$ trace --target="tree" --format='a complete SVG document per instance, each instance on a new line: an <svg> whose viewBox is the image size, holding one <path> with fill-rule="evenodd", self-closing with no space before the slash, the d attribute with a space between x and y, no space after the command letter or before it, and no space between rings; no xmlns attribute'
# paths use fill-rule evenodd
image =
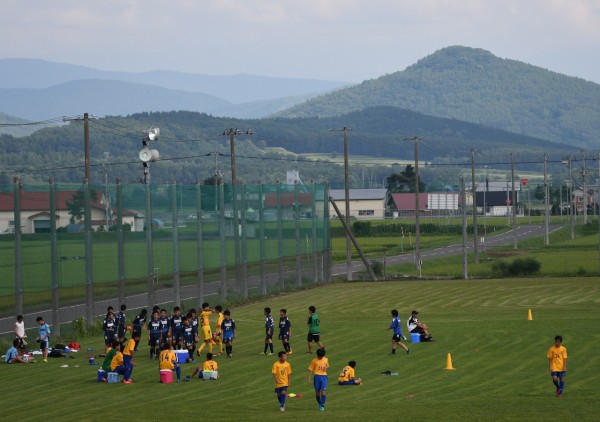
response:
<svg viewBox="0 0 600 422"><path fill-rule="evenodd" d="M71 202L66 201L66 205L68 210L68 214L71 214L70 221L71 224L75 224L76 220L81 220L84 214L84 207L85 203L84 198L84 194L83 190L79 190L73 194ZM91 189L90 201L93 203L97 201L97 190Z"/></svg>
<svg viewBox="0 0 600 422"><path fill-rule="evenodd" d="M410 165L406 165L405 170L399 173L392 174L386 178L386 187L390 192L395 193L412 193L416 191L416 174L413 166L409 164ZM425 189L425 184L419 179L419 189L422 193Z"/></svg>

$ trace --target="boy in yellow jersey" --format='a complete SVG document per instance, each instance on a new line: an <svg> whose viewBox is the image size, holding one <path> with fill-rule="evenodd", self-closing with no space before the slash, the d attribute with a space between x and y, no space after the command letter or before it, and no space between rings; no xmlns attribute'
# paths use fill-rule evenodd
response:
<svg viewBox="0 0 600 422"><path fill-rule="evenodd" d="M555 343L548 351L547 356L549 360L549 368L553 382L556 387L556 396L559 397L562 395L564 387L564 378L566 377L567 363L567 349L562 344L562 336L558 335L555 338Z"/></svg>
<svg viewBox="0 0 600 422"><path fill-rule="evenodd" d="M120 350L120 343L117 343L117 345L114 349L115 353L110 363L110 370L111 372L115 372L119 374L124 374L124 362L123 355Z"/></svg>
<svg viewBox="0 0 600 422"><path fill-rule="evenodd" d="M281 412L285 412L285 402L287 390L291 385L291 379L292 369L290 364L287 360L287 353L281 350L278 354L278 361L275 362L272 368L272 372L275 383L275 391L280 407Z"/></svg>
<svg viewBox="0 0 600 422"><path fill-rule="evenodd" d="M209 352L212 353L212 333L210 327L210 315L215 312L209 308L209 303L202 303L202 310L200 313L200 318L201 338L202 342L201 346L197 350L197 355L200 356L202 351L204 347L208 345Z"/></svg>
<svg viewBox="0 0 600 422"><path fill-rule="evenodd" d="M358 385L362 383L361 379L355 376L355 370L356 362L352 360L348 364L341 372L338 377L338 385Z"/></svg>
<svg viewBox="0 0 600 422"><path fill-rule="evenodd" d="M221 305L217 305L215 308L215 313L217 313L217 321L215 327L213 338L219 351L217 357L223 353L223 334L221 328L222 323L224 318L222 311L223 310Z"/></svg>
<svg viewBox="0 0 600 422"><path fill-rule="evenodd" d="M177 363L177 358L175 352L174 352L172 343L169 343L169 348L161 351L158 358L159 362L159 370L168 370L175 371L177 378L177 382L180 382L181 370Z"/></svg>
<svg viewBox="0 0 600 422"><path fill-rule="evenodd" d="M124 371L124 384L130 384L134 382L130 379L133 367L138 365L133 360L134 351L136 346L140 339L140 335L137 331L133 333L133 338L127 341L123 351Z"/></svg>
<svg viewBox="0 0 600 422"><path fill-rule="evenodd" d="M308 380L310 383L310 377L314 372L313 382L314 380L314 387L316 395L316 399L319 405L319 411L325 411L326 393L327 386L328 384L327 371L329 367L329 362L325 355L325 350L321 348L317 350L317 357L312 360L309 366Z"/></svg>
<svg viewBox="0 0 600 422"><path fill-rule="evenodd" d="M218 364L217 362L213 360L213 356L210 352L206 354L206 360L203 364L202 369L201 371L200 366L196 367L193 372L190 378L194 378L196 374L199 374L199 378L203 378L203 373L204 371L208 371L213 372L218 371ZM219 378L219 376L216 377Z"/></svg>

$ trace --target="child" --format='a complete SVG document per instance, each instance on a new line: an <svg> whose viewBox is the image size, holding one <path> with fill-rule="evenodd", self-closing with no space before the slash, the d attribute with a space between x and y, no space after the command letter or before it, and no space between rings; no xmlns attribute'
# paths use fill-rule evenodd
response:
<svg viewBox="0 0 600 422"><path fill-rule="evenodd" d="M188 316L182 317L183 327L182 341L185 348L188 352L188 358L185 360L188 362L194 362L194 352L195 348L194 344L195 336L193 328L189 320Z"/></svg>
<svg viewBox="0 0 600 422"><path fill-rule="evenodd" d="M112 311L107 313L107 314L103 322L103 326L105 345L107 349L111 345L113 341L117 339L117 323L115 319L114 315Z"/></svg>
<svg viewBox="0 0 600 422"><path fill-rule="evenodd" d="M279 328L280 330L278 338L282 341L284 349L286 353L291 355L292 353L291 347L289 341L291 334L291 323L288 317L287 318L287 313L286 309L280 309L280 313Z"/></svg>
<svg viewBox="0 0 600 422"><path fill-rule="evenodd" d="M148 345L150 348L150 359L154 358L158 359L160 345L161 343L161 337L162 325L159 319L159 315L158 311L153 311L152 318L148 324Z"/></svg>
<svg viewBox="0 0 600 422"><path fill-rule="evenodd" d="M265 332L266 330L265 339L264 352L261 354L267 355L268 348L270 351L268 355L274 355L272 340L274 328L274 321L271 315L270 316L271 310L269 307L264 308L265 322Z"/></svg>
<svg viewBox="0 0 600 422"><path fill-rule="evenodd" d="M183 349L183 322L181 312L179 307L175 307L174 312L170 319L170 333L171 341L175 349Z"/></svg>
<svg viewBox="0 0 600 422"><path fill-rule="evenodd" d="M223 321L221 325L221 331L223 334L223 341L225 344L227 358L232 358L232 343L235 338L236 334L236 327L235 320L231 319L229 310L224 310L224 317Z"/></svg>
<svg viewBox="0 0 600 422"><path fill-rule="evenodd" d="M329 367L329 362L325 355L325 350L322 348L317 350L317 357L312 360L309 366L308 380L310 383L310 376L314 373L313 381L316 395L316 399L319 405L319 411L325 411L326 394L327 384L328 384L327 371Z"/></svg>
<svg viewBox="0 0 600 422"><path fill-rule="evenodd" d="M556 387L556 396L558 397L562 396L564 385L564 378L566 377L567 365L567 349L562 344L562 336L558 335L555 338L555 343L548 351L547 356L549 360L549 367L553 383Z"/></svg>
<svg viewBox="0 0 600 422"><path fill-rule="evenodd" d="M25 341L26 335L24 323L22 314L17 316L17 320L15 323L14 332L15 338L19 340L19 346L16 347L19 349L23 349L27 344L26 339Z"/></svg>
<svg viewBox="0 0 600 422"><path fill-rule="evenodd" d="M395 355L396 349L397 344L402 348L410 355L411 349L401 342L404 337L402 333L401 321L398 315L399 315L398 311L394 309L391 313L393 317L391 325L385 330L393 330L392 345L392 349L390 355Z"/></svg>
<svg viewBox="0 0 600 422"><path fill-rule="evenodd" d="M285 402L287 390L291 385L291 379L292 369L290 364L287 360L287 355L285 351L280 351L278 355L279 360L275 362L272 368L272 372L275 383L275 391L280 407L281 412L285 412Z"/></svg>
<svg viewBox="0 0 600 422"><path fill-rule="evenodd" d="M192 329L194 336L194 349L196 349L199 341L199 323L197 315L197 311L193 308L189 311L188 315L188 319L192 328Z"/></svg>
<svg viewBox="0 0 600 422"><path fill-rule="evenodd" d="M137 351L139 340L141 337L141 333L144 325L145 325L147 313L146 309L142 309L140 313L135 318L133 322L132 333L132 337L135 337L137 335L138 340L135 345L135 349L133 350Z"/></svg>
<svg viewBox="0 0 600 422"><path fill-rule="evenodd" d="M179 384L180 380L181 372L180 368L177 363L177 358L173 349L173 345L170 343L169 348L161 351L159 357L159 370L171 370L176 372L177 381Z"/></svg>
<svg viewBox="0 0 600 422"><path fill-rule="evenodd" d="M31 363L27 356L22 355L18 350L20 345L20 341L17 337L13 341L13 346L6 351L5 359L5 363L9 364L20 363Z"/></svg>
<svg viewBox="0 0 600 422"><path fill-rule="evenodd" d="M108 349L104 360L101 367L106 373L112 371L112 364L113 360L117 353L120 353L121 348L119 341L113 341L110 345L109 349ZM102 381L107 382L106 376Z"/></svg>
<svg viewBox="0 0 600 422"><path fill-rule="evenodd" d="M214 372L218 370L218 366L217 362L213 360L213 356L210 352L206 354L206 360L203 364L202 371L199 366L195 368L190 378L194 378L196 374L199 374L199 378L203 378L203 372L205 371L209 371ZM217 378L219 378L219 375L217 375Z"/></svg>
<svg viewBox="0 0 600 422"><path fill-rule="evenodd" d="M114 355L110 363L110 372L115 372L119 374L125 374L124 358L121 349L120 343L115 345L115 349ZM134 340L129 340L130 343Z"/></svg>
<svg viewBox="0 0 600 422"><path fill-rule="evenodd" d="M222 310L223 310L221 305L217 305L215 308L215 313L217 313L217 320L213 337L219 351L217 356L221 355L223 351L223 343L221 327L224 317Z"/></svg>
<svg viewBox="0 0 600 422"><path fill-rule="evenodd" d="M120 308L120 312L116 315L117 331L118 341L120 342L122 347L125 341L125 334L127 329L126 316L126 309L127 309L124 303Z"/></svg>
<svg viewBox="0 0 600 422"><path fill-rule="evenodd" d="M355 377L355 370L356 362L352 360L348 364L348 366L344 367L340 374L338 378L338 385L360 385L362 381L360 378Z"/></svg>
<svg viewBox="0 0 600 422"><path fill-rule="evenodd" d="M46 324L41 316L36 317L36 321L38 324L38 337L36 341L38 341L40 345L40 349L43 355L43 362L47 363L48 352L48 348L50 340L50 327Z"/></svg>
<svg viewBox="0 0 600 422"><path fill-rule="evenodd" d="M314 306L309 306L309 315L307 323L309 329L307 337L308 347L308 354L312 354L312 343L314 342L322 349L324 349L324 345L320 341L320 319L318 315Z"/></svg>
<svg viewBox="0 0 600 422"><path fill-rule="evenodd" d="M200 315L200 321L202 345L198 348L197 352L198 356L201 356L201 353L204 347L208 345L209 352L210 352L212 356L212 333L210 327L210 317L213 312L210 308L208 303L202 303L202 311Z"/></svg>
<svg viewBox="0 0 600 422"><path fill-rule="evenodd" d="M169 336L169 326L170 322L165 309L160 309L160 315L159 320L161 323L161 349L169 349L169 345L170 341Z"/></svg>
<svg viewBox="0 0 600 422"><path fill-rule="evenodd" d="M133 367L138 365L133 361L133 356L135 349L136 344L138 344L140 339L140 334L135 332L131 335L134 337L127 342L123 351L124 380L123 383L126 384L130 384L134 382L130 379L133 369Z"/></svg>

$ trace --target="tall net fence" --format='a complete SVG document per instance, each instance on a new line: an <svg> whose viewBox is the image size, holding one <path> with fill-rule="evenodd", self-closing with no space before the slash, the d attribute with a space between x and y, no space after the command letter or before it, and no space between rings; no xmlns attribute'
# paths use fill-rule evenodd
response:
<svg viewBox="0 0 600 422"><path fill-rule="evenodd" d="M234 185L166 184L63 185L50 182L44 185L28 185L15 180L14 185L1 187L0 196L0 314L8 315L43 309L56 309L75 304L85 305L85 317L90 318L105 311L102 300L109 299L125 303L142 300L143 306L190 301L195 306L211 297L223 304L325 282L330 279L330 256L328 202L328 186L323 184L297 185Z"/></svg>

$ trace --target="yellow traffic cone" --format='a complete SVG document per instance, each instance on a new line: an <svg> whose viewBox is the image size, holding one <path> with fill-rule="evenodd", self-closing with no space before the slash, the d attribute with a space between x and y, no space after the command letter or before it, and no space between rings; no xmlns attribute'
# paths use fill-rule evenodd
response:
<svg viewBox="0 0 600 422"><path fill-rule="evenodd" d="M452 364L452 360L451 355L449 352L447 355L447 360L446 367L443 369L448 370L455 370L455 369Z"/></svg>
<svg viewBox="0 0 600 422"><path fill-rule="evenodd" d="M533 320L532 313L531 309L528 309L528 313L527 320L529 321Z"/></svg>

